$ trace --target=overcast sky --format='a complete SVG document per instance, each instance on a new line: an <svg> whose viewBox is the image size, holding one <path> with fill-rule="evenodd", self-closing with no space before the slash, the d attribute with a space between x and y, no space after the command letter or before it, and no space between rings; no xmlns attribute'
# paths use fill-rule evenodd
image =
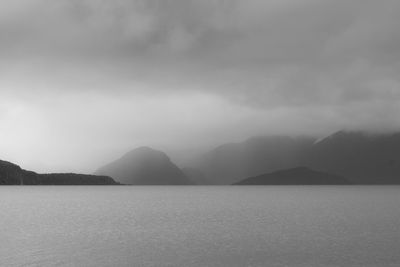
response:
<svg viewBox="0 0 400 267"><path fill-rule="evenodd" d="M221 143L242 140L255 135L281 134L322 136L341 129L354 129L388 131L399 130L400 124L400 0L141 0L2 0L0 4L0 158L20 164L25 168L43 172L58 171L92 172L101 165L138 146L146 145L167 151L178 157L187 152L205 150Z"/></svg>

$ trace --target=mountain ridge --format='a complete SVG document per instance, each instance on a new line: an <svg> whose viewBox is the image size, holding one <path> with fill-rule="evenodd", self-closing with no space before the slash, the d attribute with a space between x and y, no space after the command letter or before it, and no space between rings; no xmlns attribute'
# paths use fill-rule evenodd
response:
<svg viewBox="0 0 400 267"><path fill-rule="evenodd" d="M197 169L206 175L209 180L214 181L214 184L231 184L239 181L245 177L251 177L297 166L304 166L314 169L347 177L355 184L400 184L400 132L382 134L359 131L346 131L342 130L320 139L308 137L271 136L251 138L239 143L221 145L206 153L195 163L191 167Z"/></svg>

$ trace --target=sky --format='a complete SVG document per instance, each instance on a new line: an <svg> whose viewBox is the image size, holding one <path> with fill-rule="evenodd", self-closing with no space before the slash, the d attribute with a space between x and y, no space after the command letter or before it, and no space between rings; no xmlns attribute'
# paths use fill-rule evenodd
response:
<svg viewBox="0 0 400 267"><path fill-rule="evenodd" d="M104 164L139 146L148 146L166 151L177 162L225 142L240 141L252 136L269 135L309 135L320 137L342 129L386 132L399 131L400 124L400 1L396 0L98 0L3 0L0 4L0 159L15 162L25 168L41 172L73 171L91 173Z"/></svg>

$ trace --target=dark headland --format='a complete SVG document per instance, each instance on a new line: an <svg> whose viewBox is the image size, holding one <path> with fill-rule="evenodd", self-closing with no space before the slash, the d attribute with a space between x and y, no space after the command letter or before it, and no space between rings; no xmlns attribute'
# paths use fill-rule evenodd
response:
<svg viewBox="0 0 400 267"><path fill-rule="evenodd" d="M15 164L5 161L0 161L0 185L119 185L111 177L103 176L91 175L68 173L40 174L30 171L24 170L19 166Z"/></svg>

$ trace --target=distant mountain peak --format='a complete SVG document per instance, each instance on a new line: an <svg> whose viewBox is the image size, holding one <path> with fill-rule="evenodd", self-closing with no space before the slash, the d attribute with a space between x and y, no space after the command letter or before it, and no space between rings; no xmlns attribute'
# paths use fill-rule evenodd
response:
<svg viewBox="0 0 400 267"><path fill-rule="evenodd" d="M157 152L155 153L160 153L164 154L164 152L156 150L150 147L146 146L142 146L135 148L125 154L128 155L134 153L152 153Z"/></svg>
<svg viewBox="0 0 400 267"><path fill-rule="evenodd" d="M149 185L181 185L192 184L185 175L170 159L164 152L146 146L142 146L134 149L127 153L119 159L99 169L96 173L110 176L122 183L126 184Z"/></svg>
<svg viewBox="0 0 400 267"><path fill-rule="evenodd" d="M145 146L141 146L130 151L123 155L119 160L135 160L139 159L143 160L150 159L156 160L154 159L163 160L169 160L169 158L164 152Z"/></svg>

